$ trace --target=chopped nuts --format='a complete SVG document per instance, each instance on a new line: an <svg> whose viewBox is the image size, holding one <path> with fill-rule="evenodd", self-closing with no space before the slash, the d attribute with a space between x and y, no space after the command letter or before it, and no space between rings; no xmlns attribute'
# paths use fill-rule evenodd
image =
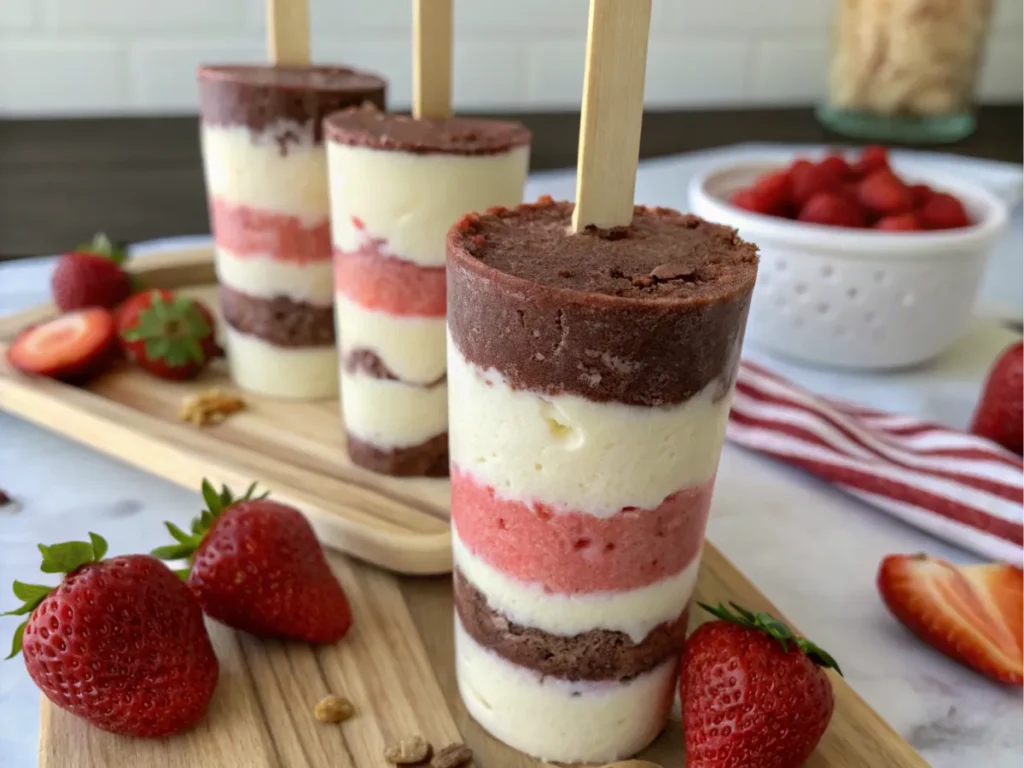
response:
<svg viewBox="0 0 1024 768"><path fill-rule="evenodd" d="M467 763L474 757L471 749L465 745L460 743L452 743L437 752L430 763L431 768L459 768Z"/></svg>
<svg viewBox="0 0 1024 768"><path fill-rule="evenodd" d="M384 758L391 763L398 765L412 765L425 762L430 757L432 750L430 743L420 736L415 736L387 746L384 751Z"/></svg>
<svg viewBox="0 0 1024 768"><path fill-rule="evenodd" d="M314 710L315 717L321 722L338 723L345 721L352 717L355 711L351 702L345 698L333 695L329 695L322 699L316 706Z"/></svg>
<svg viewBox="0 0 1024 768"><path fill-rule="evenodd" d="M180 420L190 423L198 427L222 422L227 416L244 408L245 404L244 400L236 394L218 389L209 389L187 397L182 402L178 415Z"/></svg>

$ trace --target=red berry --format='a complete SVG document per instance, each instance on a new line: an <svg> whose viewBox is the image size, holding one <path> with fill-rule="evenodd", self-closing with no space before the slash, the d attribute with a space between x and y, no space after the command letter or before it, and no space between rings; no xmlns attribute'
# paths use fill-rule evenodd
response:
<svg viewBox="0 0 1024 768"><path fill-rule="evenodd" d="M104 560L108 544L100 536L90 533L90 541L41 546L44 572L65 574L57 588L15 582L15 594L25 602L20 611L31 611L22 633L16 632L13 653L22 650L28 675L50 701L98 728L115 733L140 737L163 737L186 730L201 720L218 681L219 666L197 601L180 577L153 556L133 555Z"/></svg>
<svg viewBox="0 0 1024 768"><path fill-rule="evenodd" d="M852 166L853 173L860 177L864 177L875 171L889 169L888 151L885 147L874 145L870 145L863 148L860 157Z"/></svg>
<svg viewBox="0 0 1024 768"><path fill-rule="evenodd" d="M971 222L963 206L957 198L949 194L943 193L933 193L919 209L918 214L925 228L933 230L955 229L970 226Z"/></svg>
<svg viewBox="0 0 1024 768"><path fill-rule="evenodd" d="M852 177L852 170L849 164L842 155L835 153L830 153L821 161L820 165L844 180Z"/></svg>
<svg viewBox="0 0 1024 768"><path fill-rule="evenodd" d="M910 190L913 193L915 201L915 206L921 206L935 193L928 185L922 184L908 186Z"/></svg>
<svg viewBox="0 0 1024 768"><path fill-rule="evenodd" d="M61 310L68 311L90 307L112 308L131 294L132 288L130 277L110 257L88 252L73 252L61 257L51 277L51 290L55 302Z"/></svg>
<svg viewBox="0 0 1024 768"><path fill-rule="evenodd" d="M117 308L116 317L122 347L129 358L145 370L159 377L174 380L186 380L196 377L218 353L215 337L215 325L210 311L198 300L164 289L152 289L134 295Z"/></svg>
<svg viewBox="0 0 1024 768"><path fill-rule="evenodd" d="M761 213L757 206L757 199L752 188L746 187L735 192L730 199L730 203L735 206L742 209L757 213Z"/></svg>
<svg viewBox="0 0 1024 768"><path fill-rule="evenodd" d="M791 205L790 180L788 171L778 171L761 176L756 180L751 189L758 208L763 212L778 215L784 215Z"/></svg>
<svg viewBox="0 0 1024 768"><path fill-rule="evenodd" d="M979 403L972 420L971 429L973 433L992 440L1018 454L1024 453L1024 377L1024 344L1017 342L1003 352L989 371Z"/></svg>
<svg viewBox="0 0 1024 768"><path fill-rule="evenodd" d="M923 228L915 213L911 212L897 214L884 217L880 219L873 225L875 229L890 231L921 231Z"/></svg>
<svg viewBox="0 0 1024 768"><path fill-rule="evenodd" d="M6 355L10 364L23 372L50 377L69 382L81 382L104 371L117 356L118 348L115 323L110 313L101 307L92 307L70 312L22 331L8 349Z"/></svg>
<svg viewBox="0 0 1024 768"><path fill-rule="evenodd" d="M866 222L863 212L855 204L838 194L826 192L818 194L811 198L801 210L798 219L804 222L823 225L853 228L861 228L865 226Z"/></svg>
<svg viewBox="0 0 1024 768"><path fill-rule="evenodd" d="M225 487L219 493L204 479L202 493L208 507L193 523L190 537L168 522L167 527L179 543L156 549L152 554L165 559L191 559L191 569L186 581L207 615L232 627L258 635L289 638L314 643L335 643L347 633L353 621L350 605L309 522L297 509L265 498L252 498L255 484L239 500Z"/></svg>
<svg viewBox="0 0 1024 768"><path fill-rule="evenodd" d="M881 216L903 213L909 211L914 207L915 199L913 192L898 178L890 170L879 170L866 177L860 184L858 192L858 198L862 206L867 210Z"/></svg>
<svg viewBox="0 0 1024 768"><path fill-rule="evenodd" d="M843 176L834 164L824 162L816 165L805 161L797 161L790 170L792 200L798 210L804 207L811 198L823 192L839 192L843 185Z"/></svg>

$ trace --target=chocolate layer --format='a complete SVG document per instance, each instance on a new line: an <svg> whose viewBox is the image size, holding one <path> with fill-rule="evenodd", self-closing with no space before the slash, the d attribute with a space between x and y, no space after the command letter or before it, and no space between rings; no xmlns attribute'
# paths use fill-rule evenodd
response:
<svg viewBox="0 0 1024 768"><path fill-rule="evenodd" d="M470 362L502 372L512 386L552 395L574 393L592 400L651 406L681 403L714 381L727 387L734 376L757 269L757 247L740 239L734 230L667 209L635 207L631 227L571 232L573 204L542 198L535 203L468 215L450 230L447 243L448 328L457 347Z"/></svg>
<svg viewBox="0 0 1024 768"><path fill-rule="evenodd" d="M238 331L257 337L273 345L286 347L334 346L335 342L335 329L333 307L312 305L283 296L277 296L272 299L258 298L238 291L222 284L219 288L221 311L225 321Z"/></svg>
<svg viewBox="0 0 1024 768"><path fill-rule="evenodd" d="M394 476L447 477L449 473L448 442L447 432L436 436L418 445L395 449L382 448L361 440L349 433L347 437L349 458L357 465L375 472Z"/></svg>
<svg viewBox="0 0 1024 768"><path fill-rule="evenodd" d="M284 120L310 126L316 143L323 142L322 123L324 117L335 111L368 102L382 109L385 105L386 81L377 75L344 67L326 66L301 67L225 65L221 66L204 66L199 69L200 111L203 122L216 125L243 125L260 132L278 121Z"/></svg>
<svg viewBox="0 0 1024 768"><path fill-rule="evenodd" d="M461 118L433 119L416 119L408 115L386 114L368 104L331 115L325 122L325 131L328 141L355 146L423 154L487 155L505 152L515 147L529 145L531 138L529 130L521 123L492 120Z"/></svg>
<svg viewBox="0 0 1024 768"><path fill-rule="evenodd" d="M467 633L479 643L511 662L543 674L574 681L623 681L649 671L667 659L679 655L685 642L688 620L687 610L675 620L657 626L638 644L625 633L607 630L593 630L569 637L551 634L538 629L516 624L489 607L485 598L457 568L453 574L454 600L457 613Z"/></svg>
<svg viewBox="0 0 1024 768"><path fill-rule="evenodd" d="M344 360L345 370L350 373L360 372L372 378L384 380L400 381L409 386L417 386L429 389L445 383L447 377L443 374L437 381L422 383L410 382L402 379L392 372L380 357L374 351L364 348L357 348L346 352Z"/></svg>

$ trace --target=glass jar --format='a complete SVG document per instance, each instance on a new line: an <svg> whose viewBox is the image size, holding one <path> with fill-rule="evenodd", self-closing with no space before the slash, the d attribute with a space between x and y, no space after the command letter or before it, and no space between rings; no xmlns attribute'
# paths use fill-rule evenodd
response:
<svg viewBox="0 0 1024 768"><path fill-rule="evenodd" d="M859 139L908 143L937 143L957 141L971 134L975 126L973 95L992 12L993 0L839 0L827 101L817 109L819 121L834 132Z"/></svg>

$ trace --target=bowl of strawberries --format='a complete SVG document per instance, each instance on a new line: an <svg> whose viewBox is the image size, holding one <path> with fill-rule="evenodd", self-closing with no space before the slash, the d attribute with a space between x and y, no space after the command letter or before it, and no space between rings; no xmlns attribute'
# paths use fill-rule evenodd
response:
<svg viewBox="0 0 1024 768"><path fill-rule="evenodd" d="M753 344L785 357L815 365L860 369L893 369L917 364L938 355L958 339L971 315L989 253L1007 225L1007 206L992 192L960 179L912 174L893 166L884 147L867 147L856 154L829 153L816 157L796 157L787 165L749 160L709 169L692 180L689 192L691 210L704 218L736 228L741 237L758 245L761 259L746 335Z"/></svg>

